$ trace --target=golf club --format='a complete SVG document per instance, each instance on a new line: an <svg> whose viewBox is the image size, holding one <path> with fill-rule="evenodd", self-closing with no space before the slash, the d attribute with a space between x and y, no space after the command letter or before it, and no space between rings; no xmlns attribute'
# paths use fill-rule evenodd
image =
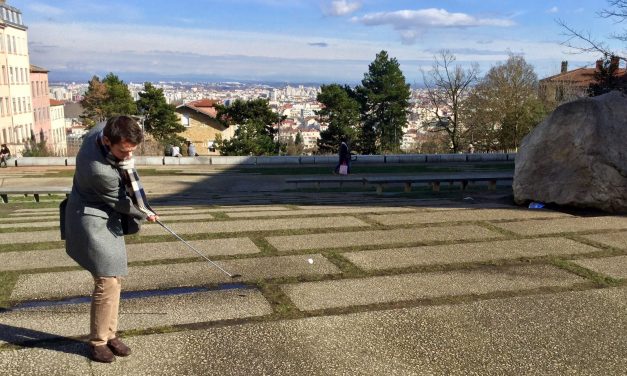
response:
<svg viewBox="0 0 627 376"><path fill-rule="evenodd" d="M173 235L181 241L191 249L206 260L207 261L213 266L217 268L231 278L238 278L242 276L239 274L232 274L227 271L211 260L199 251L178 235L172 230L160 221L158 219L156 222Z"/></svg>

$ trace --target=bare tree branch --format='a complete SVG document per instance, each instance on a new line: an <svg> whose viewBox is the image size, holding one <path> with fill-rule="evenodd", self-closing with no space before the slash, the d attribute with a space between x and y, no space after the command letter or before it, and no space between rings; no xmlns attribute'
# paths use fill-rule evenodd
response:
<svg viewBox="0 0 627 376"><path fill-rule="evenodd" d="M555 22L562 27L565 31L562 35L566 36L566 40L561 44L582 53L590 52L602 54L606 59L614 56L626 61L627 59L618 55L616 51L612 51L607 44L592 37L591 33L577 30L568 25L565 21L559 19ZM598 16L603 18L614 19L616 24L624 22L627 18L627 0L607 0L608 6L597 13ZM627 30L623 30L622 33L615 33L610 35L609 38L625 42L627 41Z"/></svg>
<svg viewBox="0 0 627 376"><path fill-rule="evenodd" d="M609 7L604 9L597 14L604 18L617 18L617 23L623 22L627 17L627 0L607 0Z"/></svg>
<svg viewBox="0 0 627 376"><path fill-rule="evenodd" d="M605 43L594 39L589 31L585 32L577 30L571 27L562 20L557 18L556 23L562 27L565 31L563 34L567 39L560 44L578 51L580 53L595 52L600 53L607 57L615 55L614 54ZM576 43L578 41L583 43L583 45Z"/></svg>

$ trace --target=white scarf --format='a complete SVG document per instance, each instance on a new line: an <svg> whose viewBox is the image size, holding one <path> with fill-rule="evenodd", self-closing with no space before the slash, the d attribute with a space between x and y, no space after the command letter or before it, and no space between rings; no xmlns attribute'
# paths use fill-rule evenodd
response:
<svg viewBox="0 0 627 376"><path fill-rule="evenodd" d="M126 160L120 160L113 155L110 149L103 141L103 132L100 132L97 141L101 151L109 163L116 168L125 184L127 193L136 207L148 216L155 216L156 214L154 210L149 205L146 198L145 192L140 182L139 176L136 171L133 158Z"/></svg>

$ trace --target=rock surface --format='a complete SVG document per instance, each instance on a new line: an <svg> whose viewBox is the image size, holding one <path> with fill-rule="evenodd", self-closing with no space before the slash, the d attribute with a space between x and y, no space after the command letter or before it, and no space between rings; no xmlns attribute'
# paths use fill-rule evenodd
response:
<svg viewBox="0 0 627 376"><path fill-rule="evenodd" d="M580 99L560 106L544 121L523 139L516 160L513 189L516 202L520 204L533 201L586 208L593 208L615 213L627 213L627 96L616 91L597 97Z"/></svg>

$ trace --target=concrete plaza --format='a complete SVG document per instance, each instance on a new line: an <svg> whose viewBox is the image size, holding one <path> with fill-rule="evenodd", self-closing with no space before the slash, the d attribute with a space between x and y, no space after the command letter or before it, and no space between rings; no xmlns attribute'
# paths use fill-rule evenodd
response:
<svg viewBox="0 0 627 376"><path fill-rule="evenodd" d="M0 375L365 375L624 375L627 364L627 217L587 212L525 209L511 205L505 192L478 192L426 198L398 193L377 196L374 190L296 191L284 183L285 176L256 174L196 167L193 174L170 173L141 178L162 220L220 266L243 277L234 280L219 272L157 225L146 225L140 234L128 238L129 275L124 279L119 331L134 353L109 365L90 362L85 337L88 330L91 277L66 256L59 235L56 202L6 205L0 214L0 279L5 284L4 307L0 315ZM13 168L2 180L2 186L71 185L71 177L55 177L48 168Z"/></svg>

